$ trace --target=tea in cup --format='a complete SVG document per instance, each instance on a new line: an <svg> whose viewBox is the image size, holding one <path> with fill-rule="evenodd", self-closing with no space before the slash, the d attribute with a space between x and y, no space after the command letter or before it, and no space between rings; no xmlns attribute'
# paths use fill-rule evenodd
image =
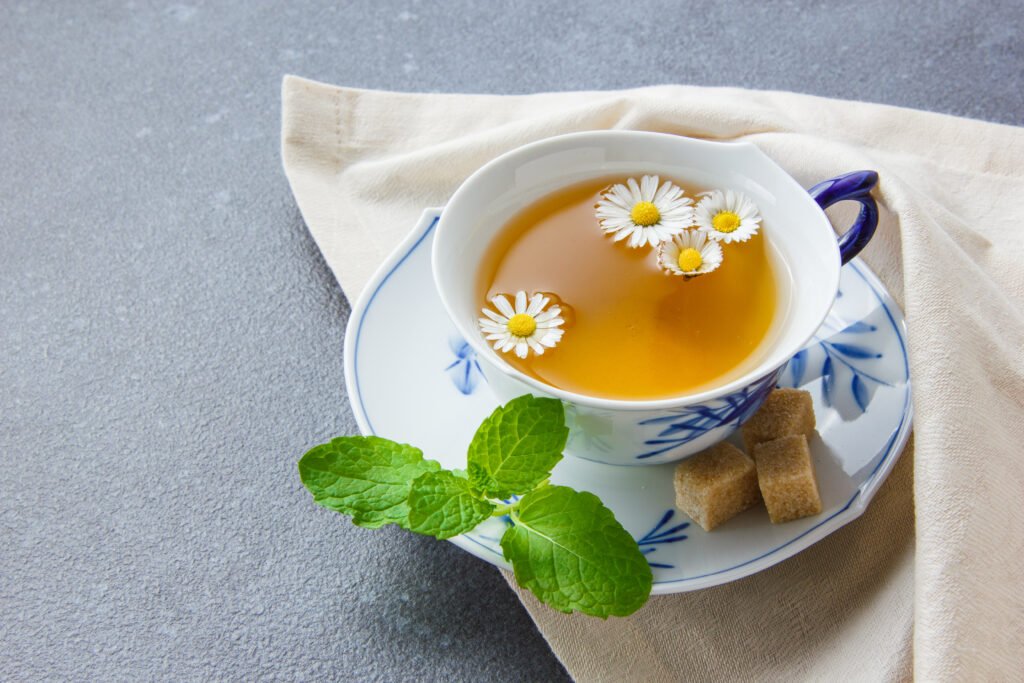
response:
<svg viewBox="0 0 1024 683"><path fill-rule="evenodd" d="M866 244L878 220L870 190L878 180L874 172L854 172L806 191L752 144L711 142L648 132L598 131L560 136L533 143L498 157L466 180L443 210L431 254L435 283L450 317L478 355L486 380L502 402L527 392L562 399L571 429L567 454L611 464L638 465L664 463L687 457L725 438L756 411L790 358L808 341L823 321L837 293L840 267ZM861 202L862 214L839 242L822 208L844 198Z"/></svg>

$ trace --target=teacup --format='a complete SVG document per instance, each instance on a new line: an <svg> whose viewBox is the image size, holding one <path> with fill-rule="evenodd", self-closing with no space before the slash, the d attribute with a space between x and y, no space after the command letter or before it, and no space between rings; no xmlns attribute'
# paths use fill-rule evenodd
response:
<svg viewBox="0 0 1024 683"><path fill-rule="evenodd" d="M804 346L822 324L837 294L841 267L867 245L877 225L877 207L869 193L878 181L874 171L853 172L818 184L808 192L753 144L742 142L713 142L657 133L630 131L595 131L558 136L535 142L505 153L479 169L460 186L443 211L435 235L432 257L433 278L446 310L460 332L476 352L486 380L501 401L528 393L562 399L570 429L567 454L615 465L659 464L686 458L726 438L758 410L790 358ZM739 190L753 199L764 218L766 243L776 256L778 277L787 278L788 304L779 308L780 319L757 366L742 376L702 392L656 400L615 400L570 392L545 384L515 369L485 341L476 323L480 312L477 272L485 251L505 222L525 207L557 189L593 178L658 174L703 187ZM850 229L838 239L823 209L843 199L860 202L862 211Z"/></svg>

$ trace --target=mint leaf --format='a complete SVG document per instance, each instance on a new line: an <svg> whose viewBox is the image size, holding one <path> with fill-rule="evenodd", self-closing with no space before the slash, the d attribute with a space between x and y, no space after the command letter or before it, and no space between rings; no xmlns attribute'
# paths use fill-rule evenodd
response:
<svg viewBox="0 0 1024 683"><path fill-rule="evenodd" d="M408 502L409 508L409 530L441 539L447 539L469 531L491 516L495 508L493 504L475 496L468 481L452 472L442 471L423 474L413 482Z"/></svg>
<svg viewBox="0 0 1024 683"><path fill-rule="evenodd" d="M636 542L595 495L560 486L548 486L526 494L512 513L513 526L506 530L501 540L504 557L512 564L517 582L532 592L543 602L562 612L577 611L604 618L610 615L623 616L633 613L647 601L652 585L652 572Z"/></svg>
<svg viewBox="0 0 1024 683"><path fill-rule="evenodd" d="M424 459L421 451L411 446L372 436L345 436L315 447L306 453L298 463L301 480L318 504L341 513L351 516L354 524L369 528L377 528L391 522L407 528L409 508L407 502L412 481L424 473L439 471L439 463Z"/></svg>
<svg viewBox="0 0 1024 683"><path fill-rule="evenodd" d="M468 453L468 472L470 482L474 488L490 497L502 499L531 490L550 476L551 469L561 460L568 433L565 423L563 406L559 400L526 395L517 398L498 408L481 424L470 445Z"/></svg>

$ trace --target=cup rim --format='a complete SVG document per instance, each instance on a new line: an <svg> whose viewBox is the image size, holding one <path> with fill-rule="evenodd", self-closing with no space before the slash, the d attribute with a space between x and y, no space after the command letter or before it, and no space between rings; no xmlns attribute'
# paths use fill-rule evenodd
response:
<svg viewBox="0 0 1024 683"><path fill-rule="evenodd" d="M805 188L755 145L747 141L727 141L707 140L668 133L630 130L591 130L557 135L530 142L507 151L484 164L464 180L448 200L438 222L431 253L431 273L437 292L448 315L466 341L489 366L545 395L573 404L591 408L624 411L650 411L685 407L724 397L742 390L774 372L789 362L790 358L812 338L826 318L831 306L825 308L812 329L805 335L801 335L799 344L792 344L782 361L765 369L759 366L727 383L701 392L654 399L628 399L606 398L568 391L540 381L518 370L503 360L483 339L476 327L467 330L461 317L456 315L452 305L438 278L438 262L447 209L472 191L480 179L496 167L529 157L544 148L568 141L602 138L651 138L670 139L698 146L739 149L759 155L778 171L781 181L791 185L807 196L807 201L814 202ZM829 288L834 294L838 292L841 266L838 243L834 241L836 267ZM829 231L834 232L824 211L819 212Z"/></svg>

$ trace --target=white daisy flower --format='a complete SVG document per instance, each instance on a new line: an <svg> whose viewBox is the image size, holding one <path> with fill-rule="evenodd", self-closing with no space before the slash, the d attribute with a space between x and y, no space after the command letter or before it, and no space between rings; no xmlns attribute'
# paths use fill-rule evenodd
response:
<svg viewBox="0 0 1024 683"><path fill-rule="evenodd" d="M666 271L675 275L691 277L712 272L720 266L723 259L722 248L718 243L710 239L703 233L696 230L688 230L659 245L658 258L659 265Z"/></svg>
<svg viewBox="0 0 1024 683"><path fill-rule="evenodd" d="M711 239L727 243L748 241L758 231L761 219L758 209L750 199L741 193L730 190L723 191L716 190L702 193L703 198L698 203L695 210L695 224L698 229L708 235Z"/></svg>
<svg viewBox="0 0 1024 683"><path fill-rule="evenodd" d="M504 294L496 296L490 300L498 312L485 308L481 309L486 318L479 318L479 325L487 340L493 342L494 349L506 353L513 350L519 358L526 358L530 349L537 355L542 355L546 348L553 348L561 339L564 333L560 327L564 322L559 305L548 306L550 298L540 293L535 293L528 301L525 291L520 291L515 294L514 306Z"/></svg>
<svg viewBox="0 0 1024 683"><path fill-rule="evenodd" d="M626 185L616 184L602 194L602 198L596 206L596 214L604 231L613 235L616 242L629 238L629 246L634 249L647 244L654 247L691 226L693 218L692 200L684 195L683 190L668 180L659 186L659 177L644 175L638 184L634 178L629 178Z"/></svg>

